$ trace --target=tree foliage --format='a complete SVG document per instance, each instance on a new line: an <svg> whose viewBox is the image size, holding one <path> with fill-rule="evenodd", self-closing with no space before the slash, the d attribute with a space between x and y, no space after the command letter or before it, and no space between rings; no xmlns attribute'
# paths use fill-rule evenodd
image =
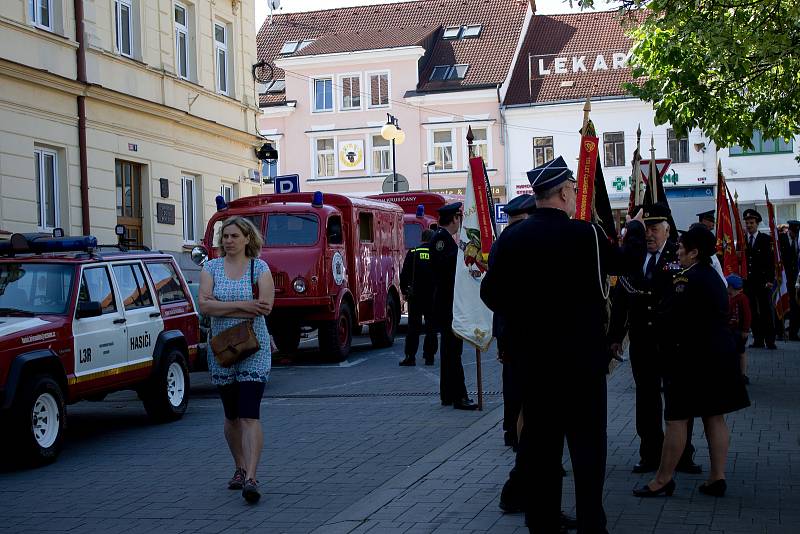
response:
<svg viewBox="0 0 800 534"><path fill-rule="evenodd" d="M698 127L719 146L739 145L750 148L753 131L760 130L765 138L788 138L800 131L800 0L610 0L629 16L630 34L634 41L631 59L634 76L642 79L626 86L631 94L654 105L657 125L669 122L680 131ZM593 0L581 0L582 7L592 7Z"/></svg>

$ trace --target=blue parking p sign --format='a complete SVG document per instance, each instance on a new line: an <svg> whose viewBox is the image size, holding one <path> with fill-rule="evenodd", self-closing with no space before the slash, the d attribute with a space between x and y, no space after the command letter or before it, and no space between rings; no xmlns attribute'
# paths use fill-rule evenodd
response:
<svg viewBox="0 0 800 534"><path fill-rule="evenodd" d="M274 179L275 193L296 193L300 192L299 181L299 174L292 174L290 175L286 175L276 176Z"/></svg>
<svg viewBox="0 0 800 534"><path fill-rule="evenodd" d="M495 222L498 224L508 224L508 219L507 215L502 209L507 204L494 204L495 212Z"/></svg>

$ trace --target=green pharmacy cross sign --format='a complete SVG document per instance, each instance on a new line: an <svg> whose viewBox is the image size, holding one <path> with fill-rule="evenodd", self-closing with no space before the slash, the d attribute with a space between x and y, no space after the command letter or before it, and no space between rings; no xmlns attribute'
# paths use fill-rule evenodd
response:
<svg viewBox="0 0 800 534"><path fill-rule="evenodd" d="M625 181L622 176L618 176L613 180L612 184L616 190L620 192L623 191L626 182Z"/></svg>

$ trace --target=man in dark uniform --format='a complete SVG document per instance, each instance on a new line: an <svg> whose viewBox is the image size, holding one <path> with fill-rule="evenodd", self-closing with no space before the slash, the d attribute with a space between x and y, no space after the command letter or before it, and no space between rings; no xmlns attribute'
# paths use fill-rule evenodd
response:
<svg viewBox="0 0 800 534"><path fill-rule="evenodd" d="M699 222L703 224L710 232L715 232L715 210L711 210L704 212L697 214Z"/></svg>
<svg viewBox="0 0 800 534"><path fill-rule="evenodd" d="M762 219L760 213L754 209L746 209L743 214L746 233L747 276L744 287L744 291L750 303L751 308L753 341L751 348L761 348L776 349L775 340L775 326L773 320L774 311L771 301L771 292L775 275L774 258L771 238L767 235L758 231L758 226Z"/></svg>
<svg viewBox="0 0 800 534"><path fill-rule="evenodd" d="M493 334L497 341L498 360L503 364L502 379L502 387L504 406L504 415L503 424L505 445L516 449L518 441L517 426L521 408L521 388L518 383L519 375L514 372L513 356L506 346L503 335L504 321L501 313L494 313L493 318ZM501 209L508 217L507 230L517 223L525 219L534 211L536 206L534 196L527 194L523 194L513 199ZM488 265L491 270L494 257L495 246L493 243L488 260Z"/></svg>
<svg viewBox="0 0 800 534"><path fill-rule="evenodd" d="M788 233L779 235L781 255L781 260L783 264L786 276L786 283L789 294L790 305L789 320L789 330L788 339L791 341L799 341L798 330L800 330L800 311L795 290L798 274L798 238L800 231L800 221L794 220L787 220Z"/></svg>
<svg viewBox="0 0 800 534"><path fill-rule="evenodd" d="M477 404L470 400L467 394L461 356L463 348L463 340L455 335L452 330L453 310L452 312L458 246L453 236L459 234L463 216L461 202L455 202L439 208L439 226L429 245L434 284L433 299L433 315L436 326L441 334L440 367L440 397L443 407L452 405L455 409L470 410L477 410Z"/></svg>
<svg viewBox="0 0 800 534"><path fill-rule="evenodd" d="M636 430L640 440L640 461L633 468L634 474L656 471L660 463L664 437L663 428L663 406L661 394L663 370L663 360L670 356L660 349L658 342L662 328L663 307L673 291L673 278L681 269L677 256L677 243L668 239L670 232L670 208L663 202L644 208L644 221L646 228L646 253L639 257L639 268L629 276L621 277L614 289L609 337L613 351L621 353L621 344L627 332L630 340L630 361L636 388ZM677 469L684 472L696 474L701 472L701 467L692 461L694 450L691 441L693 419L689 419L686 445Z"/></svg>
<svg viewBox="0 0 800 534"><path fill-rule="evenodd" d="M531 532L552 533L561 532L560 517L562 475L560 466L565 436L568 444L574 473L579 533L606 533L606 519L602 502L607 448L606 433L607 408L606 375L611 358L606 331L606 274L625 274L639 267L635 259L644 253L644 230L640 214L629 224L623 249L613 246L598 225L570 219L575 213L576 193L575 180L562 157L528 172L538 207L528 218L502 233L496 246L493 267L488 270L481 285L481 298L494 313L501 313L506 323L503 337L519 362L519 371L526 387L523 393L523 412L528 422L523 426L515 467L524 477L526 521Z"/></svg>
<svg viewBox="0 0 800 534"><path fill-rule="evenodd" d="M408 305L408 329L405 341L405 358L400 362L400 366L416 366L416 355L419 344L419 337L423 330L423 317L425 337L423 347L423 356L426 365L434 365L434 356L438 349L438 342L436 330L431 316L433 281L430 250L428 245L434 233L431 229L427 229L422 232L420 246L407 252L400 275L400 281L401 291Z"/></svg>

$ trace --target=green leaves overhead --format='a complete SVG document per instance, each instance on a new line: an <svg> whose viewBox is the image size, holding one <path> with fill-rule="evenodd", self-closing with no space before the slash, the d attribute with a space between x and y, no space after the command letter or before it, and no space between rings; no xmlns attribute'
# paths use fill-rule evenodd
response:
<svg viewBox="0 0 800 534"><path fill-rule="evenodd" d="M750 148L753 130L760 130L765 138L788 138L800 131L800 0L621 0L616 3L627 16L623 19L634 42L631 61L636 82L626 85L631 94L653 104L658 124L670 122L678 131L698 127L719 146L739 145ZM582 7L592 7L592 0L582 0Z"/></svg>

